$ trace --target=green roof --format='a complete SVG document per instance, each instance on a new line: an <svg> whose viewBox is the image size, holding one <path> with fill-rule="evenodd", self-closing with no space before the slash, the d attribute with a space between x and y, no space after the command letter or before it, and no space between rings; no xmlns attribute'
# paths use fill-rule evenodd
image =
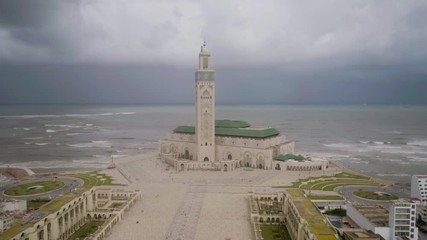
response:
<svg viewBox="0 0 427 240"><path fill-rule="evenodd" d="M215 130L215 135L218 136L242 137L251 138L265 138L279 135L280 133L279 131L273 128L257 129L240 128L220 127L216 127ZM195 127L193 126L179 126L172 131L176 133L195 134Z"/></svg>
<svg viewBox="0 0 427 240"><path fill-rule="evenodd" d="M259 129L255 129L235 128L224 128L218 127L216 128L215 129L215 135L218 136L233 136L237 137L258 138L265 138L275 136L280 134L281 133L277 130L273 128Z"/></svg>
<svg viewBox="0 0 427 240"><path fill-rule="evenodd" d="M179 126L173 130L173 132L178 133L195 134L195 127L193 126Z"/></svg>
<svg viewBox="0 0 427 240"><path fill-rule="evenodd" d="M216 127L229 128L246 128L251 126L250 124L244 121L228 120L217 120L215 121L215 125Z"/></svg>
<svg viewBox="0 0 427 240"><path fill-rule="evenodd" d="M279 154L275 159L275 160L280 161L294 160L299 161L303 161L305 158L301 155L288 154L284 155L283 154Z"/></svg>
<svg viewBox="0 0 427 240"><path fill-rule="evenodd" d="M298 189L290 189L286 191L291 197L293 203L297 209L301 217L306 220L309 229L311 233L315 235L318 240L334 240L338 239L336 236L335 232L331 226L325 222L325 219L313 203L308 198L304 196L302 190Z"/></svg>

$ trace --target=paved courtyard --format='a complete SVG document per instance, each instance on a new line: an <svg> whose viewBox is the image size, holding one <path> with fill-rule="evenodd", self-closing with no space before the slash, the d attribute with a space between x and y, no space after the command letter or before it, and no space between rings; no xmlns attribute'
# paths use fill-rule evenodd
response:
<svg viewBox="0 0 427 240"><path fill-rule="evenodd" d="M301 173L293 172L284 172L272 170L247 169L241 168L233 172L201 171L183 172L177 173L171 168L156 159L156 154L152 153L119 160L115 163L121 169L122 175L115 171L108 172L124 182L123 173L130 181L129 188L142 190L142 200L137 203L118 225L116 225L108 239L135 240L145 239L156 240L227 240L247 240L252 238L247 198L248 192L274 192L279 190L270 187L274 185L286 185L301 177ZM316 173L310 173L312 177ZM331 169L331 173L336 170Z"/></svg>

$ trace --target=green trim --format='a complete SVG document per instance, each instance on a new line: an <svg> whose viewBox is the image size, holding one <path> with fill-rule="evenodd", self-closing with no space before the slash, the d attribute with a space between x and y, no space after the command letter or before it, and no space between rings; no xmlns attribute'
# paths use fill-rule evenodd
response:
<svg viewBox="0 0 427 240"><path fill-rule="evenodd" d="M266 138L279 135L280 133L279 131L273 128L259 129L234 128L220 127L216 127L215 130L215 135L218 136L242 137L247 138ZM174 133L195 134L195 127L193 126L179 126L173 130Z"/></svg>

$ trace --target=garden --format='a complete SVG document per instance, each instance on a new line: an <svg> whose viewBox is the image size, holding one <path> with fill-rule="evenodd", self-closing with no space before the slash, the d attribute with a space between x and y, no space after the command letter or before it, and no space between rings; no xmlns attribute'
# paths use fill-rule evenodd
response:
<svg viewBox="0 0 427 240"><path fill-rule="evenodd" d="M22 196L40 194L60 189L65 186L65 183L61 181L56 180L54 181L44 181L32 182L18 185L7 189L4 193L5 195L14 196Z"/></svg>
<svg viewBox="0 0 427 240"><path fill-rule="evenodd" d="M265 224L261 225L261 233L264 240L292 240L287 229L284 225L270 224Z"/></svg>

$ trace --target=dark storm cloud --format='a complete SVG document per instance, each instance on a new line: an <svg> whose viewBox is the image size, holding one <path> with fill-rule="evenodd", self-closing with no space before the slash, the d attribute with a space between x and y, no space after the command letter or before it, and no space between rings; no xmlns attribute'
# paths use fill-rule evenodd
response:
<svg viewBox="0 0 427 240"><path fill-rule="evenodd" d="M226 2L185 0L173 1L105 0L101 1L43 0L32 1L18 0L0 1L0 102L5 103L21 102L90 103L171 103L180 102L191 103L193 99L193 75L200 43L206 38L217 73L218 102L261 103L279 102L300 103L427 103L427 98L421 89L425 89L427 80L427 46L427 2L414 0L366 1L343 1L339 0L315 1L251 1L235 0Z"/></svg>

